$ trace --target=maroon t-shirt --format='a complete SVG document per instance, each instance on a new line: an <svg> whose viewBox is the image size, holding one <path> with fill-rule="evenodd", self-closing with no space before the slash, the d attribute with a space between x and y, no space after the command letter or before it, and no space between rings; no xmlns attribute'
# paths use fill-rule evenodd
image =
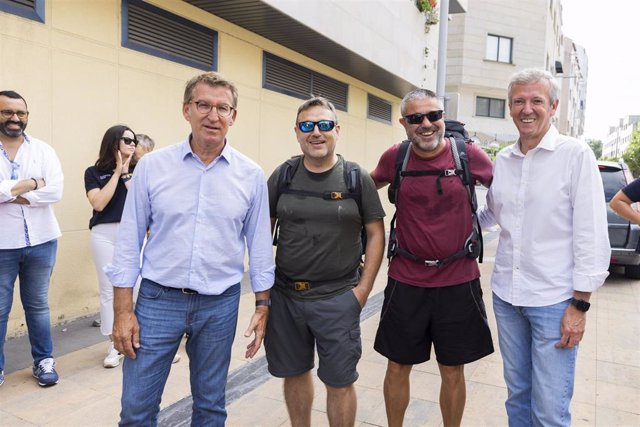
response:
<svg viewBox="0 0 640 427"><path fill-rule="evenodd" d="M471 209L466 188L459 176L441 177L442 194L438 194L436 184L437 176L411 176L402 178L398 195L397 205L396 234L400 247L423 259L434 260L446 258L461 250L472 229L471 220ZM440 287L461 284L481 277L476 260L466 257L460 258L441 267L426 267L422 264L398 255L393 258L388 273L390 277L401 282L422 287ZM455 169L450 143L447 143L444 150L434 158L426 159L421 158L411 151L406 170L434 170ZM484 151L471 144L466 144L472 177L487 187L492 179L492 162ZM383 153L377 166L371 174L376 182L393 183L397 153L400 145L396 144Z"/></svg>

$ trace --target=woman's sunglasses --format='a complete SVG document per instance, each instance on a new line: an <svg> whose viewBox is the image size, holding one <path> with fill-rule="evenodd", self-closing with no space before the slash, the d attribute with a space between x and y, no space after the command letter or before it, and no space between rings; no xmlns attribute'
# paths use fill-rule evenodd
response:
<svg viewBox="0 0 640 427"><path fill-rule="evenodd" d="M127 137L121 137L120 140L126 145L132 145L132 144L136 146L138 145L138 141L135 139L134 139Z"/></svg>

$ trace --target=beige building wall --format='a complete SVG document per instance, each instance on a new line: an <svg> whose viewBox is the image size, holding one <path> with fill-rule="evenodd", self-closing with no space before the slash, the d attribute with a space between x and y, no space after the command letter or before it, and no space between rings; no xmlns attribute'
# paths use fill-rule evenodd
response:
<svg viewBox="0 0 640 427"><path fill-rule="evenodd" d="M83 177L84 170L95 162L103 132L114 124L126 124L137 132L149 134L160 148L177 142L188 136L189 128L181 113L181 102L185 81L202 71L121 47L121 2L117 0L47 0L44 24L0 11L0 88L17 90L28 101L30 113L28 133L53 145L61 161L65 177L64 199L54 208L63 233L59 241L58 258L51 282L50 297L52 323L59 323L98 312L98 296L95 269L90 253L88 223L92 211L85 197ZM337 151L369 170L374 167L382 151L390 145L403 139L404 131L397 122L400 99L183 2L172 0L151 0L151 4L218 31L218 70L238 85L240 94L237 120L229 134L230 143L259 163L268 176L276 166L299 150L293 131L296 111L302 100L262 88L262 53L266 51L349 84L348 112L337 112L342 129ZM389 125L367 119L367 92L382 98L393 104L393 124ZM26 332L21 304L15 291L13 309L9 320L8 337Z"/></svg>

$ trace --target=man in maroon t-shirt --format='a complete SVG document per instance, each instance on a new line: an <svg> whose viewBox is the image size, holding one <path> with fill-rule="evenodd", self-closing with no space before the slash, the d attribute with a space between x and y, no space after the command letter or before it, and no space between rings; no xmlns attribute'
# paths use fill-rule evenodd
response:
<svg viewBox="0 0 640 427"><path fill-rule="evenodd" d="M413 365L427 361L433 344L441 376L440 408L445 426L460 425L465 403L464 365L494 352L482 297L479 268L474 258L463 256L439 266L428 266L416 260L443 260L461 251L472 230L472 215L467 189L459 176L404 176L398 189L396 231L398 246L402 249L391 261L380 322L374 348L389 359L384 384L385 403L389 427L401 426L409 400L410 374ZM406 171L440 171L456 168L449 139L444 137L445 129L442 104L433 91L418 89L407 94L402 100L400 121L411 143ZM488 187L492 177L492 164L487 155L474 145L467 144L469 167L472 179ZM393 182L399 143L384 152L371 176L379 189ZM439 178L441 192L436 185Z"/></svg>

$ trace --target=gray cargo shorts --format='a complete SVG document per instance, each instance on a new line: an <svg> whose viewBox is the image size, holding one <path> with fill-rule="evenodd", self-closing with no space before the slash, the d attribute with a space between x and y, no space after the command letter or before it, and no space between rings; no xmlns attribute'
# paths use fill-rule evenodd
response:
<svg viewBox="0 0 640 427"><path fill-rule="evenodd" d="M337 388L348 386L354 383L358 378L356 367L362 353L360 330L360 313L362 309L351 288L340 294L321 299L299 299L288 296L275 287L271 291L272 305L270 311L265 339L265 348L269 371L273 376L283 378L300 375L314 368L314 343L317 348L319 361L318 376L322 382L329 386Z"/></svg>

